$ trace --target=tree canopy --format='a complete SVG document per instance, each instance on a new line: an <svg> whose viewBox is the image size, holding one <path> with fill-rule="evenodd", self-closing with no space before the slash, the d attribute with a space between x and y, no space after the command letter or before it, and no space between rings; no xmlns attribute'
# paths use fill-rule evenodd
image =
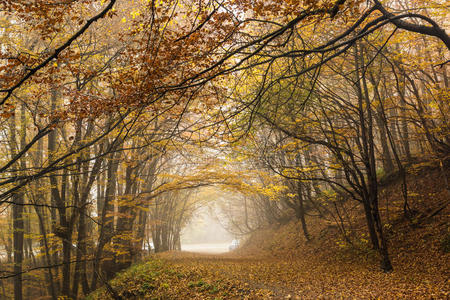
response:
<svg viewBox="0 0 450 300"><path fill-rule="evenodd" d="M138 258L151 239L157 251L180 249L180 233L196 210L207 202L198 191L213 187L231 195L229 205L222 207L229 230L239 235L290 218L300 219L305 239L312 239L307 222L310 214L335 222L346 242L354 244L354 237L343 214L356 205L365 220L371 247L377 251L384 271L392 271L385 225L380 210L379 187L381 179L395 175L402 179L402 205L404 217L412 219L415 212L410 203L406 176L408 165L424 156L438 162L444 177L450 150L448 63L450 47L448 5L445 1L309 0L198 0L82 0L6 0L0 2L0 206L1 238L8 267L0 272L0 279L13 278L11 294L17 299L24 298L24 277L37 273L41 281L38 293L56 299L60 294L75 299L105 284L113 297L117 296L107 281Z"/></svg>

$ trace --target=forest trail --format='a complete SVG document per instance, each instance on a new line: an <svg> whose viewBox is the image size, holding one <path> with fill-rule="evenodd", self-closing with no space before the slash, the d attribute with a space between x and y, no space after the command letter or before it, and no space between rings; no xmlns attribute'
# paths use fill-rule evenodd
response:
<svg viewBox="0 0 450 300"><path fill-rule="evenodd" d="M135 265L112 281L112 287L125 299L293 299L445 299L449 296L448 279L440 270L429 270L425 269L421 272L411 272L397 263L395 272L387 274L369 262L372 258L367 257L366 261L346 261L343 257L337 256L326 259L312 252L296 257L276 257L246 254L242 251L220 254L209 254L177 251L152 255L147 262ZM105 299L110 296L102 289L91 295L91 299Z"/></svg>
<svg viewBox="0 0 450 300"><path fill-rule="evenodd" d="M244 296L250 299L268 298L269 299L301 299L296 289L288 285L290 281L287 270L292 268L291 262L286 260L263 258L253 258L244 256L234 253L212 254L208 254L200 252L183 252L171 252L159 255L161 258L172 266L200 271L204 276L205 281L223 282L230 287L230 297Z"/></svg>
<svg viewBox="0 0 450 300"><path fill-rule="evenodd" d="M212 255L183 252L170 252L157 255L174 269L182 270L201 274L202 280L205 284L200 284L200 292L203 285L213 285L217 283L219 292L222 288L227 292L224 297L211 297L207 296L203 299L345 299L349 298L366 299L444 299L449 296L449 290L445 278L441 278L438 271L434 274L419 273L413 274L409 273L400 266L396 272L387 274L382 272L377 268L368 266L364 263L354 262L344 262L339 257L328 260L307 254L303 257L285 257L253 256L240 253L227 253L219 255ZM202 299L203 295L197 295L191 299Z"/></svg>
<svg viewBox="0 0 450 300"><path fill-rule="evenodd" d="M183 244L181 245L181 249L182 251L198 253L209 254L220 254L228 252L230 243L201 243L197 244Z"/></svg>

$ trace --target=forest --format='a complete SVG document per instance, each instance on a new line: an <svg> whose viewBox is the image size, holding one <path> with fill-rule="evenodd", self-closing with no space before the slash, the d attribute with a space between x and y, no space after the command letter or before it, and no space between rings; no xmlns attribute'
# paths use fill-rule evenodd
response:
<svg viewBox="0 0 450 300"><path fill-rule="evenodd" d="M319 299L349 298L362 299L444 299L449 296L450 210L450 73L450 5L444 0L195 0L1 0L0 11L0 299ZM223 227L243 242L231 256L198 257L180 253L183 233L199 210L214 210ZM272 257L255 262L257 251L270 248ZM350 261L359 267L350 273L343 266ZM330 257L336 257L334 275L330 272ZM370 283L353 282L366 275ZM230 278L240 278L240 283L232 283ZM212 269L224 270L216 275Z"/></svg>

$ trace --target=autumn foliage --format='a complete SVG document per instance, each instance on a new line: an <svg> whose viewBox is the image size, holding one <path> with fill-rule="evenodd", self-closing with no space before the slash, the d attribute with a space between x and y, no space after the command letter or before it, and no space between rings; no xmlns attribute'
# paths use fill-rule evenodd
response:
<svg viewBox="0 0 450 300"><path fill-rule="evenodd" d="M424 219L444 215L449 201L424 203L416 201L422 190L415 190L410 177L418 165L431 164L448 196L448 165L450 149L448 59L450 44L447 3L443 1L345 1L198 0L79 0L0 0L0 262L1 296L18 299L33 298L83 297L102 286L111 298L123 298L108 281L143 257L151 244L156 252L180 249L182 231L199 208L209 205L221 212L221 222L232 234L244 236L265 228L298 221L298 230L306 241L314 241L322 224L334 226L345 247L358 247L362 233L375 263L386 273L408 267L395 258L402 246L391 242L391 216L384 207L394 203L399 217L409 226L420 226ZM217 287L196 273L188 285L196 291L185 296L205 295ZM148 271L175 279L177 265L167 266L155 260ZM258 289L227 283L217 290L228 289L248 296ZM393 181L398 182L395 198L384 199L383 187ZM159 294L180 292L151 284L148 289L157 289ZM179 279L187 283L183 269ZM338 269L343 279L351 276Z"/></svg>

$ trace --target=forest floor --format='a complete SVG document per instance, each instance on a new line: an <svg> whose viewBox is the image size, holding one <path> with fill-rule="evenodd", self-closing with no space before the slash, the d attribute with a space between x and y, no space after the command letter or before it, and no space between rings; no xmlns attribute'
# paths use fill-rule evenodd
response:
<svg viewBox="0 0 450 300"><path fill-rule="evenodd" d="M361 213L357 211L348 219L353 220L352 227L354 245L345 244L332 223L315 218L308 219L313 239L308 242L304 239L299 222L292 222L258 231L237 251L219 255L210 255L185 252L169 252L150 256L144 263L134 265L111 281L111 285L123 299L446 299L450 298L450 241L448 191L442 184L442 171L424 166L411 171L408 177L410 205L416 214L410 220L403 218L399 180L384 187L380 194L383 221L387 224L385 229L389 239L390 254L394 270L391 274L380 271L378 255L369 247L362 219L355 218ZM106 299L110 297L103 288L88 297L92 299Z"/></svg>

